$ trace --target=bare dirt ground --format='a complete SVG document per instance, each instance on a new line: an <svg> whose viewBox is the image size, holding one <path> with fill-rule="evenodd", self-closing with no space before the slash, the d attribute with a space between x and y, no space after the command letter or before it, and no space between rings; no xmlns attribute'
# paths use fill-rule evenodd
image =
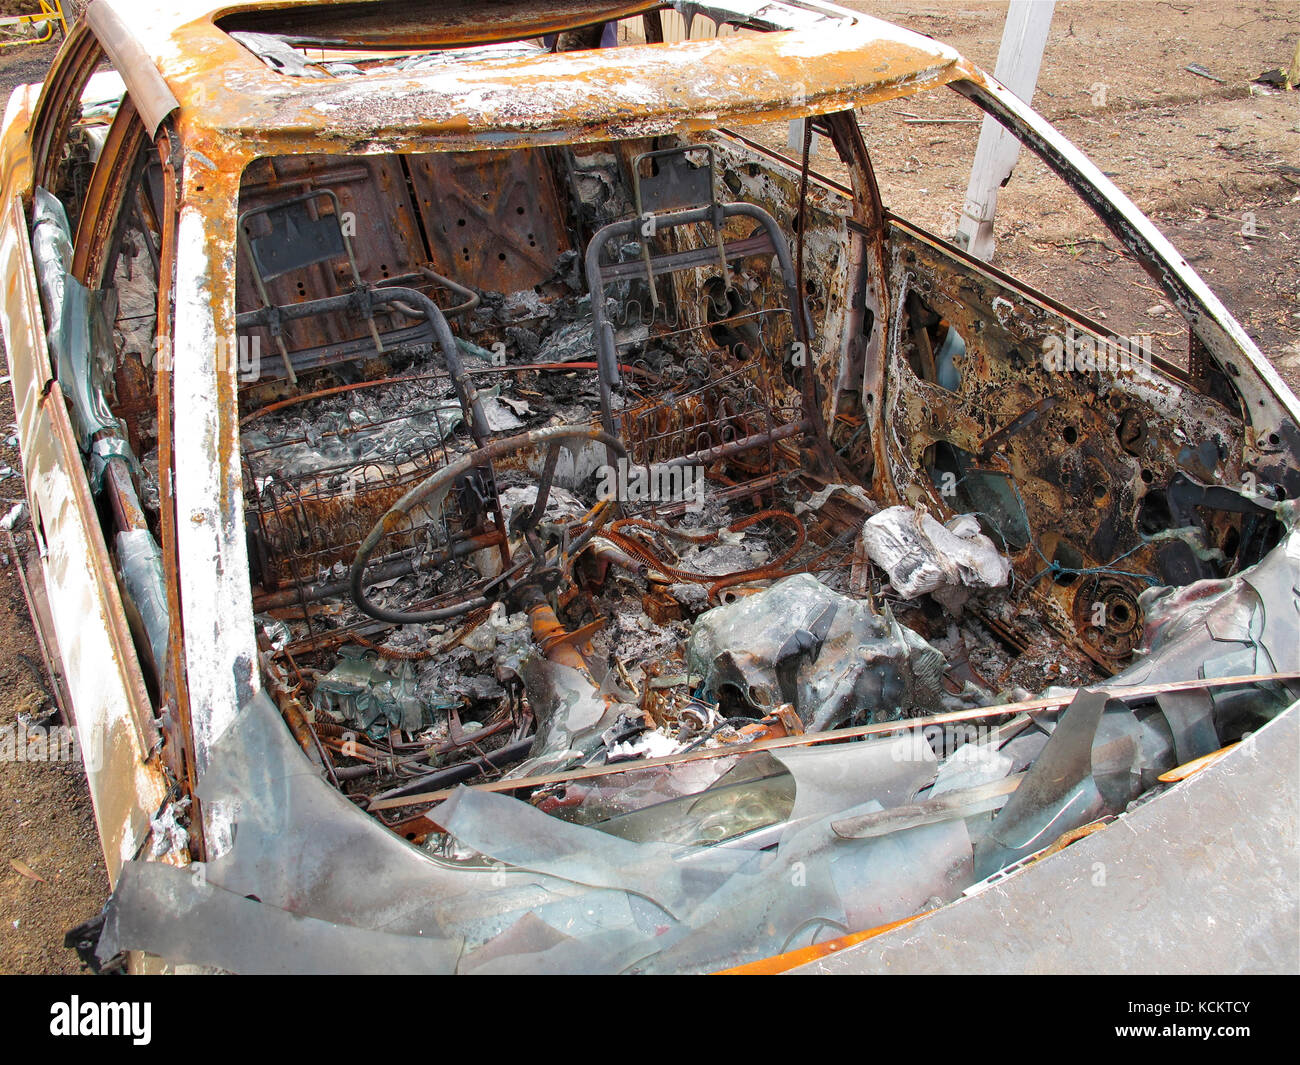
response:
<svg viewBox="0 0 1300 1065"><path fill-rule="evenodd" d="M1267 0L1190 3L1059 0L1034 103L1149 214L1208 282L1294 389L1300 381L1300 92L1260 96L1250 82L1266 69L1288 67L1300 29L1300 4ZM84 778L75 766L0 762L0 972L77 972L76 956L62 947L63 931L98 912L108 888ZM1150 280L1123 258L1116 243L1047 169L1024 154L998 205L996 264L1083 311L1105 314L1117 333L1150 332L1160 353L1175 360L1186 350L1186 333L1168 312ZM946 90L864 111L861 122L890 209L940 234L951 231L963 202L979 124L914 120L977 117L971 105ZM895 2L848 4L947 42L981 65L994 69L1006 4L1001 1ZM44 690L24 656L40 661L14 570L0 565L0 728L13 724L19 711L39 710ZM0 89L42 78L52 46L0 51ZM18 451L4 442L13 433L10 389L0 389L0 464L21 470ZM0 481L4 509L22 496L17 477ZM16 859L45 880L32 880L10 865ZM1220 82L1186 71L1187 64L1200 64ZM834 176L827 149L814 162Z"/></svg>

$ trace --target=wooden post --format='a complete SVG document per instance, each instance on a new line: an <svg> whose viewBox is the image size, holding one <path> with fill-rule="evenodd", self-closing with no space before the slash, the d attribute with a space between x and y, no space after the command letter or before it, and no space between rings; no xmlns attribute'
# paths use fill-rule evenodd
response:
<svg viewBox="0 0 1300 1065"><path fill-rule="evenodd" d="M994 251L993 222L999 190L1009 179L1019 154L1020 143L991 117L986 116L983 122L961 219L958 225L956 243L983 260L990 261ZM1006 87L1027 102L1031 102L1053 13L1055 0L1010 0L994 76Z"/></svg>
<svg viewBox="0 0 1300 1065"><path fill-rule="evenodd" d="M790 150L802 154L805 124L809 119L794 119L789 124L787 145ZM815 157L818 153L820 134L814 133L811 142L809 152L810 157Z"/></svg>

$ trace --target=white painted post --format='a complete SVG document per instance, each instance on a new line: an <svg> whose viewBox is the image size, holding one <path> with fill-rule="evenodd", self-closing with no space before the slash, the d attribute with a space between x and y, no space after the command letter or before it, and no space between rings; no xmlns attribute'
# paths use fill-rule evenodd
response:
<svg viewBox="0 0 1300 1065"><path fill-rule="evenodd" d="M801 156L803 144L805 125L808 119L795 119L790 121L789 126L787 145L789 150ZM810 158L817 156L819 147L820 134L814 132L810 145L809 152Z"/></svg>
<svg viewBox="0 0 1300 1065"><path fill-rule="evenodd" d="M1020 142L991 117L986 116L983 122L963 211L957 230L956 242L978 258L990 261L994 251L993 223L999 190L1009 179L1019 154ZM1054 0L1010 0L994 76L1005 86L1026 102L1031 103L1054 10Z"/></svg>

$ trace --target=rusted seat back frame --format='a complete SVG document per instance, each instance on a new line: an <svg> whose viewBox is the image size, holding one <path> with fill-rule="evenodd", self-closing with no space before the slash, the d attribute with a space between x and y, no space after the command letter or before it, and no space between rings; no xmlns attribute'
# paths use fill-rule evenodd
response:
<svg viewBox="0 0 1300 1065"><path fill-rule="evenodd" d="M795 342L805 354L809 348L811 328L808 313L799 292L788 243L773 216L754 204L733 202L665 213L649 213L612 223L599 230L588 245L585 267L592 303L599 376L602 425L606 432L624 437L627 429L615 419L613 392L622 382L613 325L605 311L603 296L606 286L614 282L671 274L751 257L777 257L785 297L784 311L791 315ZM628 262L606 261L604 251L611 241L642 238L642 232L660 233L704 222L716 224L719 219L751 218L762 226L761 234L729 242L724 240L692 250L652 255ZM814 403L811 374L803 373L801 395L803 417L796 423L778 426L719 445L695 450L668 460L673 466L713 462L808 431L816 423L810 413Z"/></svg>

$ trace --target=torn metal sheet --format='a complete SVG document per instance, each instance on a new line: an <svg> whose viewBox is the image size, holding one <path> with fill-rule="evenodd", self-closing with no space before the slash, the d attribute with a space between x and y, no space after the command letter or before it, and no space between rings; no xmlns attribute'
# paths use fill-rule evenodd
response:
<svg viewBox="0 0 1300 1065"><path fill-rule="evenodd" d="M128 862L108 906L105 924L97 949L102 960L110 959L124 948L146 951L162 958L223 971L252 975L331 974L383 975L449 974L454 971L461 945L444 939L363 930L299 915L207 883L199 872L148 862Z"/></svg>
<svg viewBox="0 0 1300 1065"><path fill-rule="evenodd" d="M701 616L693 629L687 650L690 669L703 680L704 690L712 700L726 700L748 714L787 702L792 703L809 731L824 730L845 722L862 708L869 707L873 720L883 720L909 709L934 710L943 704L941 655L888 614L878 614L866 603L833 593L809 574L790 577L759 593Z"/></svg>
<svg viewBox="0 0 1300 1065"><path fill-rule="evenodd" d="M1062 715L1022 785L977 849L977 868L983 877L1041 848L1056 835L1089 822L1102 813L1118 813L1168 769L1214 751L1270 720L1295 698L1295 685L1277 684L1218 694L1209 690L1157 694L1158 717L1141 720L1102 691L1082 692ZM1187 675L1190 667L1206 677L1240 666L1300 667L1300 624L1297 620L1297 535L1290 507L1283 509L1290 530L1282 544L1259 564L1228 580L1154 594L1145 658L1115 679L1117 686ZM1169 609L1181 600L1199 604L1196 609ZM1267 612L1261 592L1264 587L1275 610Z"/></svg>
<svg viewBox="0 0 1300 1065"><path fill-rule="evenodd" d="M798 969L798 975L867 973L1112 974L1122 971L1162 976L1222 972L1291 974L1296 971L1300 918L1295 892L1297 806L1292 786L1300 750L1300 706L1293 706L1256 734L1256 747L1235 750L1163 796L1132 809L1115 824L942 911Z"/></svg>
<svg viewBox="0 0 1300 1065"><path fill-rule="evenodd" d="M149 949L172 960L251 972L280 971L290 950L312 968L345 946L353 952L348 971L368 971L384 950L393 950L400 966L443 972L465 944L468 969L502 961L510 947L524 956L549 952L563 943L595 971L644 970L682 971L770 953L801 933L902 912L937 893L952 898L968 876L970 849L959 823L863 844L838 842L821 816L785 838L773 863L746 848L704 850L626 841L595 829L565 824L515 799L464 789L434 814L459 840L493 861L460 865L431 860L369 820L337 817L343 799L311 771L267 698L259 696L219 742L202 788L205 803L231 818L230 849L211 862L184 871L132 866L110 908L111 920L100 950ZM874 806L907 798L933 771L932 760L917 758L911 784L886 792L852 771L863 764L826 749L815 766L807 751L790 761L796 784L805 781L804 809L812 813L873 795ZM366 883L384 885L384 894L358 898L350 874L324 858L341 846L363 865L355 867ZM582 900L578 910L602 914L597 920L568 918L557 892ZM745 919L759 899L775 923L755 929ZM897 764L897 746L886 742L862 753ZM529 911L547 927L516 928ZM633 895L653 904L638 914ZM737 938L737 920L752 927Z"/></svg>
<svg viewBox="0 0 1300 1065"><path fill-rule="evenodd" d="M1016 793L996 819L987 836L976 849L976 874L980 879L1045 846L1066 830L1091 821L1105 812L1112 812L1093 774L1092 754L1098 728L1109 702L1104 692L1084 692L1067 708L1047 744ZM1109 704L1118 712L1129 712L1121 703Z"/></svg>

